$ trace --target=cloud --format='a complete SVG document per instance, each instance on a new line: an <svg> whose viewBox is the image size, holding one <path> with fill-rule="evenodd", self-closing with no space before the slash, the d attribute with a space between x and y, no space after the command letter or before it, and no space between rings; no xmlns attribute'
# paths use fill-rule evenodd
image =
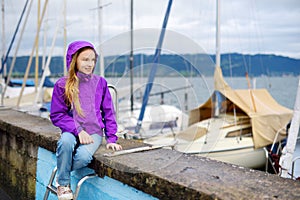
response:
<svg viewBox="0 0 300 200"><path fill-rule="evenodd" d="M220 9L221 11L221 53L235 52L246 53L271 53L300 58L299 46L297 45L300 40L300 2L296 0L277 1L261 0L246 0L242 1L236 0L221 1ZM130 30L130 0L102 0L102 5L107 5L102 8L102 23L100 27L98 24L97 0L67 0L67 7L66 15L67 23L67 43L77 39L85 39L99 45L99 27L102 28L101 40L103 42L108 40ZM168 29L184 35L195 41L209 53L214 54L215 50L215 29L216 7L215 1L199 0L190 0L188 1L178 0L173 2L168 25ZM158 0L146 1L148 0L134 0L134 29L151 28L158 29L161 27L168 1ZM54 34L55 28L58 22L63 20L63 0L49 0L48 12L45 16L40 38L46 31L47 35L47 45L49 49L51 42L51 38ZM5 20L6 46L8 46L22 9L25 2L19 3L21 1L16 0L6 1L5 10L6 16ZM33 45L36 28L37 12L37 2L34 0L20 49L20 54L29 54ZM60 53L64 51L63 46L63 25L58 34L57 49L61 48ZM43 43L41 38L39 44Z"/></svg>

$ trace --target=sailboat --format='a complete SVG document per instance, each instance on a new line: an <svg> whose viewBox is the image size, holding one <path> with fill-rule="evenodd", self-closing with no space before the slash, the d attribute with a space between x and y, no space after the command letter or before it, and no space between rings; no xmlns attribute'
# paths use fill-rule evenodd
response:
<svg viewBox="0 0 300 200"><path fill-rule="evenodd" d="M175 129L180 129L187 119L186 114L176 107L172 105L161 104L157 105L152 105L148 104L149 97L151 91L158 66L161 50L162 45L171 8L172 4L172 0L169 0L158 42L156 47L153 61L145 88L143 99L141 103L136 101L133 104L133 93L134 85L132 80L133 68L133 51L132 34L133 36L132 15L133 5L131 0L131 52L130 57L131 88L131 101L129 106L127 102L124 102L122 107L125 107L125 110L119 110L119 136L127 138L136 138L143 139L148 138L163 132L167 129L169 132L171 129L172 133ZM130 107L129 111L128 107Z"/></svg>
<svg viewBox="0 0 300 200"><path fill-rule="evenodd" d="M269 93L266 89L256 89L234 90L227 84L223 77L220 63L219 40L219 1L217 1L217 22L216 63L214 75L214 91L211 96L205 103L190 111L189 116L189 124L188 128L173 135L160 135L144 140L144 142L153 145L158 145L171 143L175 143L174 149L180 152L202 156L240 166L252 168L261 168L265 166L268 158L267 154L266 147L274 143L279 142L286 138L286 126L292 118L292 111L278 104Z"/></svg>
<svg viewBox="0 0 300 200"><path fill-rule="evenodd" d="M12 44L18 31L18 28L25 12L25 10L27 12L23 26L20 32L20 36L13 59L11 63L9 72L4 83L3 79L0 83L3 88L3 92L1 94L1 104L6 107L12 108L29 114L36 115L41 117L48 118L49 116L49 108L54 84L49 77L51 73L50 70L50 64L55 43L60 26L60 24L58 21L54 35L52 37L52 41L51 48L46 60L46 52L43 55L42 75L39 82L38 81L38 46L39 36L42 24L48 5L48 1L44 2L42 13L39 17L38 24L38 30L36 31L34 44L30 55L24 75L23 80L16 82L16 80L11 80L13 69L16 62L17 55L22 38L27 22L29 16L33 1L31 0L27 0L12 40L10 48ZM35 49L36 51L36 59L35 82L27 80L32 62ZM45 40L47 35L44 35L44 45L46 44ZM6 57L8 56L9 52L8 50ZM27 4L29 8L26 10ZM43 49L46 49L45 45Z"/></svg>
<svg viewBox="0 0 300 200"><path fill-rule="evenodd" d="M10 80L10 78L16 59L16 54L20 44L20 40L17 45L17 49L8 75L6 73L6 66L8 58L9 53L16 37L17 31L18 33L19 28L27 7L28 3L28 1L26 1L22 12L11 41L7 51L6 53L1 60L1 67L0 72L1 78L0 82L1 94L1 105L16 105L18 94L20 93L20 87L12 87L18 85L22 85L22 81L17 82L14 80ZM34 91L34 87L26 87L29 86L27 85L32 86L32 83L28 83L28 81L24 82L24 86L26 86L24 90L24 94L27 96L33 96L31 95ZM23 33L26 22L31 9L32 1L29 4L29 6L26 19L22 29L20 38L22 38ZM4 8L3 7L2 12L3 16L4 16ZM5 17L3 17L3 21L5 21L4 18ZM3 49L5 49L4 46ZM4 30L4 25L3 28Z"/></svg>

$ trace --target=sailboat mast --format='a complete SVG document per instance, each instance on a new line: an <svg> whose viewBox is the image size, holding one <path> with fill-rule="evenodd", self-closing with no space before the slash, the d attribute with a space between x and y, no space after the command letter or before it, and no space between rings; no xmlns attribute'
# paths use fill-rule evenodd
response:
<svg viewBox="0 0 300 200"><path fill-rule="evenodd" d="M35 65L35 92L37 92L38 86L38 82L39 60L39 34L37 35L38 39L37 37L36 50ZM41 4L40 0L38 0L37 11L38 11L37 16L37 26L38 28L40 21L39 23L40 17L40 10Z"/></svg>
<svg viewBox="0 0 300 200"><path fill-rule="evenodd" d="M66 50L65 52L67 45L67 36L66 21L66 16L67 4L67 0L64 0L64 7L63 11L64 15L63 13L64 19L64 28L63 26L64 34L64 76L68 75L67 74L66 59Z"/></svg>
<svg viewBox="0 0 300 200"><path fill-rule="evenodd" d="M133 102L133 66L134 62L133 51L133 0L131 0L130 13L130 50L131 48L130 53L130 94L131 112L133 112L134 103Z"/></svg>
<svg viewBox="0 0 300 200"><path fill-rule="evenodd" d="M1 66L0 70L4 73L0 73L1 74L6 75L6 66L5 62L3 65L3 60L5 57L5 48L6 50L5 43L5 0L2 0L2 47Z"/></svg>
<svg viewBox="0 0 300 200"><path fill-rule="evenodd" d="M219 0L216 0L216 45L215 50L216 48L215 63L215 67L217 70L219 67L221 71L220 60L220 9L219 11L220 4ZM218 117L220 113L221 95L219 91L216 91L215 93L214 110L213 116ZM216 86L215 87L216 89Z"/></svg>
<svg viewBox="0 0 300 200"><path fill-rule="evenodd" d="M104 7L109 5L110 3L103 5L101 0L98 0L98 30L99 46L99 51L98 49L99 55L99 72L100 76L104 77L105 76L104 71L104 59L102 51L102 28L103 20L102 10Z"/></svg>
<svg viewBox="0 0 300 200"><path fill-rule="evenodd" d="M36 33L34 44L32 48L32 52L31 52L30 56L25 72L23 80L22 86L19 97L18 98L16 107L19 108L20 102L21 104L21 100L24 90L25 86L28 76L31 64L32 64L32 59L35 49L37 45L38 41L37 41L39 37L38 38L39 31L40 33L41 24L43 20L46 9L47 8L48 0L45 0L43 8L42 14L39 21Z"/></svg>
<svg viewBox="0 0 300 200"><path fill-rule="evenodd" d="M6 82L2 93L1 100L1 105L3 105L4 98L8 85L9 81L10 83L10 78L12 74L15 64L18 52L22 39L23 35L28 19L32 5L33 0L30 0L30 2L28 10L26 15L25 20L23 24L19 38L19 40L16 46L16 49L14 54L13 59L10 66L9 73L8 73ZM18 28L20 24L24 14L27 6L28 0L27 0L24 7L20 18L16 29L14 34L12 42L11 42L6 55L5 59L1 62L0 63L5 63L8 56L13 43L15 37L18 31Z"/></svg>
<svg viewBox="0 0 300 200"><path fill-rule="evenodd" d="M53 52L55 45L56 40L58 32L59 32L61 25L61 20L58 20L54 34L52 38L52 41L50 50L49 54L47 58L47 61L43 69L43 71L39 86L38 87L37 94L35 99L35 103L41 103L43 101L42 98L42 92L45 81L47 76L49 76L51 74L50 69L50 64ZM66 13L64 12L65 8L63 6L63 10L62 14Z"/></svg>
<svg viewBox="0 0 300 200"><path fill-rule="evenodd" d="M220 13L219 8L220 4L219 0L217 0L216 3L216 67L220 67Z"/></svg>
<svg viewBox="0 0 300 200"><path fill-rule="evenodd" d="M2 54L1 59L2 57L0 64L0 71L2 71L4 66L3 67L2 62L4 58L4 49L5 51L4 44L5 46L4 40L5 42L4 36L5 38L4 32L5 34L4 27L5 27L4 22L5 22L4 15L4 0L2 0L2 10L1 8L2 12ZM1 105L3 105L3 99L4 95L2 91L1 90ZM3 81L1 80L2 78L2 73L0 73L0 81ZM1 89L2 90L2 86Z"/></svg>
<svg viewBox="0 0 300 200"><path fill-rule="evenodd" d="M153 64L149 75L147 84L145 90L143 98L142 106L140 112L140 113L137 124L135 128L135 133L139 133L140 129L141 129L142 123L144 116L145 110L148 103L149 96L151 91L155 76L159 60L161 52L162 46L168 21L171 9L172 4L172 0L169 0L165 16L163 23L162 29L160 34L158 43L155 51Z"/></svg>

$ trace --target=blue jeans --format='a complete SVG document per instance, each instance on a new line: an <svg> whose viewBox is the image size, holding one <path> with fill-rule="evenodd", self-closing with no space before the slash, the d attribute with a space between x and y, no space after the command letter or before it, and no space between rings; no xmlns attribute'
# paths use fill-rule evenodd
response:
<svg viewBox="0 0 300 200"><path fill-rule="evenodd" d="M97 149L98 149L102 142L102 136L96 134L90 135L93 137L94 143L88 144L80 144L76 137L72 133L64 132L61 137L57 144L57 150L56 154L57 160L57 181L59 185L65 186L70 185L70 175L71 171L75 170L80 169L87 166L93 159L93 155Z"/></svg>

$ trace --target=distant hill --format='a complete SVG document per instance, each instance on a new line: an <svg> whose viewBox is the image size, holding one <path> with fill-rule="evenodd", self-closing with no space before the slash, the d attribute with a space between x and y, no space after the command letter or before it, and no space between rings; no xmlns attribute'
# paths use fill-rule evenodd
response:
<svg viewBox="0 0 300 200"><path fill-rule="evenodd" d="M295 59L287 57L272 55L264 55L260 54L254 55L244 55L235 53L237 54L225 54L221 56L222 69L224 76L244 76L247 71L250 76L259 76L263 75L270 76L280 76L287 75L298 76L300 73L300 59ZM231 70L230 68L231 65Z"/></svg>
<svg viewBox="0 0 300 200"><path fill-rule="evenodd" d="M221 54L221 65L224 76L244 76L246 72L251 76L259 76L263 75L270 76L281 76L285 75L298 76L300 75L300 59L295 59L287 57L272 55L264 55L260 54L254 55L246 55L235 53L230 54ZM214 64L215 56L213 55L195 54L188 54L180 56L176 55L165 54L161 55L159 63L164 67L158 67L158 75L163 76L176 76L179 74L186 76L201 74L207 76L212 76L214 71ZM106 65L105 74L107 76L117 76L124 75L125 72L129 70L129 55L116 57L115 56L105 57L105 67ZM153 55L138 54L134 56L134 67L141 67L142 61L144 68L143 72L146 77L147 76L152 65ZM25 72L29 58L28 56L17 57L13 73L13 77L22 77ZM61 76L63 73L63 57L52 57L50 67L52 76ZM33 76L35 68L35 57L30 70L30 75ZM9 57L7 62L10 67L13 58ZM41 67L42 57L40 57L39 62ZM40 67L39 68L39 75L42 71ZM164 71L163 69L170 69Z"/></svg>

